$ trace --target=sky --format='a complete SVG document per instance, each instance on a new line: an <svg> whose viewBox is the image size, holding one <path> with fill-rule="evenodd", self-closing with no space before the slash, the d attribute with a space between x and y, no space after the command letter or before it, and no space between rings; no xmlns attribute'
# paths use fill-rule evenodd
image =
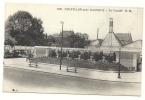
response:
<svg viewBox="0 0 145 100"><path fill-rule="evenodd" d="M5 11L6 9L5 16L5 20L7 20L8 16L12 15L16 12L21 10L22 11L28 11L34 17L40 18L43 22L44 32L48 34L49 35L51 35L55 33L60 33L62 25L59 21L64 21L64 25L63 29L66 30L72 30L76 33L77 32L86 33L89 35L89 39L96 39L97 37L97 28L99 28L99 38L103 40L109 31L109 18L113 18L114 19L113 23L113 27L114 33L126 33L130 32L134 41L140 39L142 40L143 28L143 9L141 8L131 8L133 7L128 8L122 7L124 8L118 7L103 7L89 6L85 6L57 5L37 4L13 4L7 3L6 6ZM127 12L124 11L128 10L127 11ZM70 9L73 8L75 9Z"/></svg>

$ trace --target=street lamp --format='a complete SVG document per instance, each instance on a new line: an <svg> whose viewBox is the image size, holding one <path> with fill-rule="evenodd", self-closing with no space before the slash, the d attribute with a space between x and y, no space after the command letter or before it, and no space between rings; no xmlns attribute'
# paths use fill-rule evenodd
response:
<svg viewBox="0 0 145 100"><path fill-rule="evenodd" d="M121 48L119 48L119 69L118 74L118 78L121 78L120 73L120 58Z"/></svg>
<svg viewBox="0 0 145 100"><path fill-rule="evenodd" d="M61 43L62 41L61 45L61 49L60 62L60 70L61 70L62 58L62 53L63 41L63 26L64 22L63 21L59 22L62 24L62 34L61 39L62 37Z"/></svg>

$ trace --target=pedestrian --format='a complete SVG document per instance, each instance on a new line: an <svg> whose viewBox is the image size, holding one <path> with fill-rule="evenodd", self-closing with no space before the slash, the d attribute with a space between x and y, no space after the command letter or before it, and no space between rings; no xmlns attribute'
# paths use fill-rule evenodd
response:
<svg viewBox="0 0 145 100"><path fill-rule="evenodd" d="M31 56L31 52L29 51L27 51L27 57L26 59L27 63L29 59L30 61Z"/></svg>

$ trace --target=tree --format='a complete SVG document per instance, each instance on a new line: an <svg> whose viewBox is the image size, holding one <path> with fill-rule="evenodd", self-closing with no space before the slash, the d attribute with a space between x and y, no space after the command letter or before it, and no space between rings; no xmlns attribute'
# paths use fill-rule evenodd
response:
<svg viewBox="0 0 145 100"><path fill-rule="evenodd" d="M13 47L17 42L17 41L8 34L5 34L5 43L4 41L5 45L9 45Z"/></svg>
<svg viewBox="0 0 145 100"><path fill-rule="evenodd" d="M77 48L85 48L83 47L89 44L89 41L85 40L85 38L82 38L76 35L77 34L73 34L67 37L64 37L63 40L63 47ZM62 42L61 37L57 37L56 39L55 37L55 45L59 47L61 46L61 40Z"/></svg>
<svg viewBox="0 0 145 100"><path fill-rule="evenodd" d="M45 37L43 43L44 41L44 45L49 46L51 46L54 42L55 44L55 38L52 36L51 35L47 36L47 34L43 36Z"/></svg>
<svg viewBox="0 0 145 100"><path fill-rule="evenodd" d="M42 22L43 23L41 19L38 19L32 16L29 12L25 11L19 11L13 14L13 15L8 17L7 22L6 20L5 34L7 34L16 40L18 45L29 45L27 46L32 45L30 46L39 45L43 45L43 37L44 39L43 34L44 30L42 26Z"/></svg>

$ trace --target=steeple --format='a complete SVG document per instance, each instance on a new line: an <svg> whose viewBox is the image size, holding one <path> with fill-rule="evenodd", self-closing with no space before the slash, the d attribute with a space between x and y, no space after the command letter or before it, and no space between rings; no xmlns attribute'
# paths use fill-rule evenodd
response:
<svg viewBox="0 0 145 100"><path fill-rule="evenodd" d="M109 25L109 33L112 33L113 31L113 18L110 18Z"/></svg>
<svg viewBox="0 0 145 100"><path fill-rule="evenodd" d="M109 23L109 32L103 41L101 45L103 47L121 47L122 45L119 39L118 39L113 31L113 18L110 18Z"/></svg>

